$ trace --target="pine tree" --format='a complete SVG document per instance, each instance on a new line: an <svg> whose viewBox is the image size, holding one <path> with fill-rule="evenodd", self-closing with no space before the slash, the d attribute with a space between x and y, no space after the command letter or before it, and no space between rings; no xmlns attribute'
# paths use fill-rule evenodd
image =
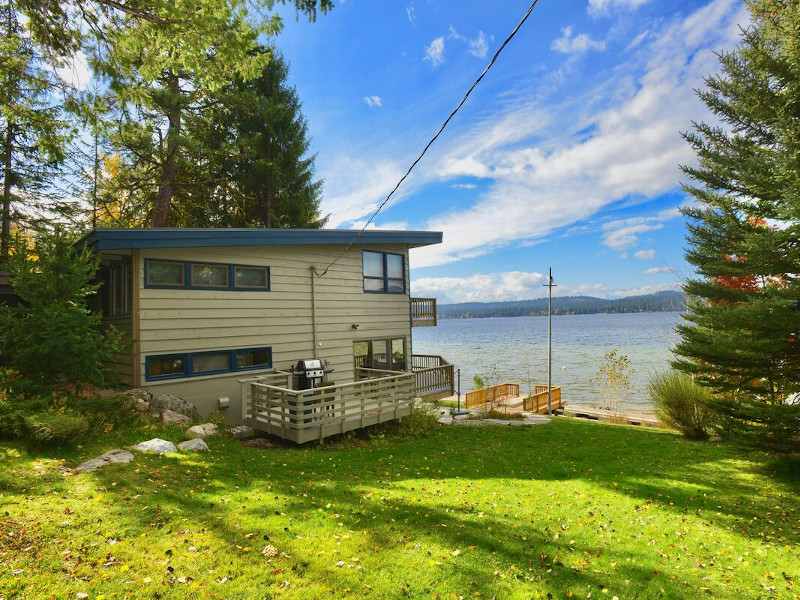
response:
<svg viewBox="0 0 800 600"><path fill-rule="evenodd" d="M314 156L308 154L310 144L306 122L296 90L287 84L288 67L282 56L274 49L260 48L259 52L271 54L271 59L259 77L249 80L237 79L216 93L214 105L209 110L187 116L188 160L183 174L191 176L176 206L176 222L185 227L223 226L228 227L276 227L317 228L323 226L326 219L319 217L322 182L315 179Z"/></svg>
<svg viewBox="0 0 800 600"><path fill-rule="evenodd" d="M683 212L689 219L687 260L696 267L697 277L685 284L685 291L691 299L687 323L678 327L683 340L677 345L675 367L693 375L715 392L712 406L720 416L722 430L741 442L780 451L800 451L800 227L800 4L791 0L753 0L748 3L754 21L743 33L738 49L720 54L721 73L708 78L699 96L719 120L719 125L699 123L685 137L698 155L698 166L682 168L694 182L684 187L697 202Z"/></svg>

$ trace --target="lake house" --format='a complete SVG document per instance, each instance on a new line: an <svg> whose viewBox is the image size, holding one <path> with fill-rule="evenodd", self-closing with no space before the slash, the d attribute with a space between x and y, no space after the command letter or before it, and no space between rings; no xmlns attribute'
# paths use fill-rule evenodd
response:
<svg viewBox="0 0 800 600"><path fill-rule="evenodd" d="M241 229L95 229L80 241L101 255L103 284L95 308L103 311L105 322L123 331L130 344L111 366L129 386L146 388L154 394L171 394L192 402L204 416L218 409L230 423L246 422L258 430L302 442L410 414L415 397L453 394L453 367L439 356L415 356L412 351L411 327L436 325L436 299L409 297L409 249L442 242L441 232L368 230L361 233L345 230Z"/></svg>

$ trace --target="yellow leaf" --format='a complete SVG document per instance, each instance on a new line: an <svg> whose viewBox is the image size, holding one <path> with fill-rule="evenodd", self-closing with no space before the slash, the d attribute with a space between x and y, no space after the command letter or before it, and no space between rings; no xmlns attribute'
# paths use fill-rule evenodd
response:
<svg viewBox="0 0 800 600"><path fill-rule="evenodd" d="M152 582L152 578L148 576L149 577L145 577L143 580L144 583L148 583Z"/></svg>
<svg viewBox="0 0 800 600"><path fill-rule="evenodd" d="M129 566L127 565L122 565L120 568L120 573L123 573L129 570Z"/></svg>

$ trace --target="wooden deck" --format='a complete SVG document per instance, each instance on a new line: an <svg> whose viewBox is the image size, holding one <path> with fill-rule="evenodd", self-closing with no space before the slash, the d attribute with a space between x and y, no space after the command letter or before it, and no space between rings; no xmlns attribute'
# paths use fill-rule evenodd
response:
<svg viewBox="0 0 800 600"><path fill-rule="evenodd" d="M396 373L349 383L327 386L309 390L293 390L276 383L290 380L291 375L282 371L268 376L271 383L243 380L243 422L250 425L255 431L277 436L300 444L410 415L413 411L416 394L414 373Z"/></svg>
<svg viewBox="0 0 800 600"><path fill-rule="evenodd" d="M623 420L633 425L640 425L652 427L662 427L662 425L655 415L649 413L637 412L615 411L587 406L576 405L570 404L564 408L564 415L595 420L604 421L612 420L615 421Z"/></svg>
<svg viewBox="0 0 800 600"><path fill-rule="evenodd" d="M416 395L427 400L441 399L455 393L455 367L439 355L412 355L412 370L415 376Z"/></svg>

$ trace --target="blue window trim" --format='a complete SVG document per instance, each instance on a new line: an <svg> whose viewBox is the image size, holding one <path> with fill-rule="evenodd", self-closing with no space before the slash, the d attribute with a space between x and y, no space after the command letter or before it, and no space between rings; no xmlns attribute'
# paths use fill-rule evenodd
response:
<svg viewBox="0 0 800 600"><path fill-rule="evenodd" d="M189 378L246 371L269 369L273 366L272 347L264 346L222 350L217 350L150 355L145 357L145 381L156 381ZM230 368L221 370L197 372L193 373L193 357L201 355L228 353ZM154 376L150 374L150 365L152 360L182 358L184 367L183 372L172 374ZM261 352L265 350L268 354L268 364L249 366L239 366L237 362L237 353L250 351Z"/></svg>
<svg viewBox="0 0 800 600"><path fill-rule="evenodd" d="M406 293L406 272L405 255L396 253L368 250L362 250L362 262L363 292L370 294L392 294L401 295ZM402 281L402 290L398 291L389 291L389 280L396 281L399 279L388 277L387 258L389 255L401 257L402 263L402 270L403 274ZM368 276L363 274L364 255L368 252L382 255L383 265L383 277ZM370 290L366 289L366 280L379 281L383 281L383 290Z"/></svg>
<svg viewBox="0 0 800 600"><path fill-rule="evenodd" d="M144 258L144 288L149 289L179 289L213 291L260 292L271 292L271 270L269 266L257 265L221 263L206 261L188 261L154 258ZM226 266L228 271L228 286L220 286L192 285L191 272L193 265ZM148 282L149 268L150 263L165 263L182 264L184 272L183 284L174 285L166 284L152 284ZM266 269L266 287L236 287L235 282L235 268Z"/></svg>

